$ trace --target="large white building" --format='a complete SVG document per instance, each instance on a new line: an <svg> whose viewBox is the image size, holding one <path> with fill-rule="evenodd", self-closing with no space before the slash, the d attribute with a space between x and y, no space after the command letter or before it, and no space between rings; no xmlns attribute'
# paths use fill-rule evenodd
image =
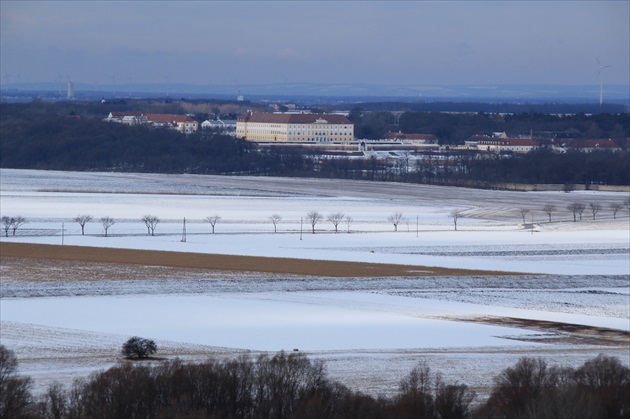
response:
<svg viewBox="0 0 630 419"><path fill-rule="evenodd" d="M342 115L332 114L283 114L261 113L249 113L237 119L236 130L236 137L259 142L292 142L315 143L326 143L349 142L354 140L354 126L348 118Z"/></svg>

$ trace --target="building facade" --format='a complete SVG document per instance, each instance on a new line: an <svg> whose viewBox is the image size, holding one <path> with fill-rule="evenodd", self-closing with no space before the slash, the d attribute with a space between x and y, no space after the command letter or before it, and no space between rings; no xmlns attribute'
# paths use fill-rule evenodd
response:
<svg viewBox="0 0 630 419"><path fill-rule="evenodd" d="M354 141L354 126L348 118L342 115L330 114L283 114L261 113L248 113L237 119L236 128L236 137L252 141L263 142L288 142L311 143L339 143Z"/></svg>
<svg viewBox="0 0 630 419"><path fill-rule="evenodd" d="M539 147L538 142L532 139L498 138L479 139L477 143L477 148L481 150L497 152L504 152L527 153Z"/></svg>

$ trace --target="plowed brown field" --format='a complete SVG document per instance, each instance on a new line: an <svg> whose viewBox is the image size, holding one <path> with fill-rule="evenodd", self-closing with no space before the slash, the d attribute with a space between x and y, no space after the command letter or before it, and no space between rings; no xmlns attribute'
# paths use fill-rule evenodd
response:
<svg viewBox="0 0 630 419"><path fill-rule="evenodd" d="M0 246L0 257L12 257L54 260L65 260L132 265L161 266L180 268L191 268L218 271L249 272L257 272L332 277L381 277L404 276L477 276L500 275L519 275L514 272L505 272L402 265L285 258L243 256L143 250L50 245L2 242Z"/></svg>

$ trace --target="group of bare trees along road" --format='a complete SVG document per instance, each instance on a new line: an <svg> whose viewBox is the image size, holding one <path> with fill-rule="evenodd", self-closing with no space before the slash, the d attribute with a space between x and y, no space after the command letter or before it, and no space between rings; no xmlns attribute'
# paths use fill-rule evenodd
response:
<svg viewBox="0 0 630 419"><path fill-rule="evenodd" d="M592 202L587 204L580 202L571 202L566 208L572 216L574 222L581 221L586 210L591 216L595 221L597 214L606 209L612 211L613 219L617 219L617 215L624 207L630 214L630 197L621 202L611 202L607 208L597 202ZM310 211L300 221L301 225L304 220L310 225L312 234L316 234L316 225L325 220L333 225L335 233L338 233L340 224L346 224L348 233L350 233L351 222L356 221L349 215L339 212L330 213L326 217L317 211ZM12 217L2 216L2 227L5 237L15 236L18 229L28 221L22 216ZM160 218L154 215L145 215L139 221L145 224L148 235L154 236L157 225L161 222ZM404 216L402 212L395 212L386 218L391 225L396 233L400 224L410 222ZM81 235L85 235L85 228L87 224L95 220L93 216L86 214L75 216L72 220L80 225ZM105 216L98 219L103 228L104 236L108 237L109 229L117 222L113 217ZM458 220L465 217L465 211L457 208L450 211L448 215L453 221L454 230L457 230ZM561 210L555 204L547 204L541 210L547 217L550 224L553 220L553 214ZM274 233L278 233L278 225L284 220L280 214L273 214L267 218L273 225ZM205 217L204 221L210 224L214 235L216 226L223 218L218 215ZM527 216L531 215L533 220L533 215L535 211L528 208L520 208L519 213L523 224L527 223Z"/></svg>
<svg viewBox="0 0 630 419"><path fill-rule="evenodd" d="M595 220L598 213L604 208L599 202L592 202L587 205L580 202L573 202L566 207L568 211L572 214L574 223L582 219L582 216L585 210L589 209L593 220ZM615 220L619 211L625 206L630 213L630 198L621 203L614 202L609 205L609 209L613 212L612 213ZM548 217L549 222L552 222L552 214L558 210L557 206L550 204L548 204L543 207L543 211ZM523 223L525 223L525 215L530 211L527 209L521 209L521 215L523 218Z"/></svg>

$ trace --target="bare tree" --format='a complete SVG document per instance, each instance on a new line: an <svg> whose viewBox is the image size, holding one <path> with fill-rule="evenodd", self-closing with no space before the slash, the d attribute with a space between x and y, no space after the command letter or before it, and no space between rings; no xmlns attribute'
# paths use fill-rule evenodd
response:
<svg viewBox="0 0 630 419"><path fill-rule="evenodd" d="M547 204L543 207L543 211L548 215L549 221L550 223L552 220L552 213L556 211L558 209L552 204Z"/></svg>
<svg viewBox="0 0 630 419"><path fill-rule="evenodd" d="M345 217L345 221L347 224L347 228L348 228L347 232L350 233L350 227L351 223L353 220L351 216L347 216Z"/></svg>
<svg viewBox="0 0 630 419"><path fill-rule="evenodd" d="M389 216L387 220L394 226L394 231L397 232L397 228L400 223L403 219L403 214L398 212L395 213Z"/></svg>
<svg viewBox="0 0 630 419"><path fill-rule="evenodd" d="M11 230L13 236L15 236L16 231L22 224L26 223L26 219L20 216L14 217L2 216L2 228L5 232L5 236L8 237L9 230Z"/></svg>
<svg viewBox="0 0 630 419"><path fill-rule="evenodd" d="M4 232L6 237L8 237L8 234L12 226L13 220L11 217L7 216L2 216L2 228Z"/></svg>
<svg viewBox="0 0 630 419"><path fill-rule="evenodd" d="M81 227L82 235L84 235L84 231L85 225L89 222L93 220L93 217L90 215L78 215L72 220L80 224Z"/></svg>
<svg viewBox="0 0 630 419"><path fill-rule="evenodd" d="M426 362L422 361L413 368L409 374L400 381L399 388L401 396L408 400L414 407L414 411L421 417L430 417L433 410L433 398L432 391L434 387L434 376L431 372L429 367Z"/></svg>
<svg viewBox="0 0 630 419"><path fill-rule="evenodd" d="M610 204L610 209L612 210L614 218L615 219L618 212L623 206L622 204L618 203L614 203Z"/></svg>
<svg viewBox="0 0 630 419"><path fill-rule="evenodd" d="M437 417L444 418L460 418L471 417L471 413L470 405L476 397L476 393L468 388L466 384L452 384L448 385L444 383L439 375L436 379L435 389L434 411Z"/></svg>
<svg viewBox="0 0 630 419"><path fill-rule="evenodd" d="M9 230L11 230L11 235L15 236L15 233L20 226L26 222L26 218L18 216L19 217L12 217L2 216L2 230L4 230L4 235L9 238Z"/></svg>
<svg viewBox="0 0 630 419"><path fill-rule="evenodd" d="M626 198L628 199L625 199L623 204L630 213L630 198Z"/></svg>
<svg viewBox="0 0 630 419"><path fill-rule="evenodd" d="M397 167L400 174L403 179L406 178L410 171L411 152L407 151L402 151L404 152L399 153L395 163L396 168Z"/></svg>
<svg viewBox="0 0 630 419"><path fill-rule="evenodd" d="M213 215L215 216L206 217L205 221L211 224L212 228L212 234L216 233L215 232L215 226L221 218L221 217L217 215Z"/></svg>
<svg viewBox="0 0 630 419"><path fill-rule="evenodd" d="M567 206L567 209L572 212L574 220L575 223L577 220L577 216L579 211L580 203L574 202Z"/></svg>
<svg viewBox="0 0 630 419"><path fill-rule="evenodd" d="M22 225L26 223L26 219L24 217L18 216L14 218L13 217L12 234L14 236L15 236L16 230Z"/></svg>
<svg viewBox="0 0 630 419"><path fill-rule="evenodd" d="M274 227L274 233L277 233L277 225L282 219L282 217L281 216L277 214L274 214L270 216L269 219L272 223Z"/></svg>
<svg viewBox="0 0 630 419"><path fill-rule="evenodd" d="M341 213L342 212L339 212L335 213L328 214L327 221L329 221L334 225L336 234L338 231L338 226L344 218L345 214Z"/></svg>
<svg viewBox="0 0 630 419"><path fill-rule="evenodd" d="M596 214L602 209L602 205L598 203L590 203L589 206L591 210L592 214L593 220L595 220Z"/></svg>
<svg viewBox="0 0 630 419"><path fill-rule="evenodd" d="M18 361L13 351L0 344L0 418L7 418L30 417L27 413L32 400L31 387L32 389L32 380L28 377L20 377L18 374Z"/></svg>
<svg viewBox="0 0 630 419"><path fill-rule="evenodd" d="M450 216L453 220L454 224L454 229L456 232L457 228L457 222L459 218L463 217L463 212L460 210L455 209L450 212Z"/></svg>
<svg viewBox="0 0 630 419"><path fill-rule="evenodd" d="M512 367L507 368L494 378L495 384L488 403L491 405L501 406L501 408L514 409L523 406L527 401L539 396L550 389L550 383L553 382L553 372L542 358L529 358L523 357Z"/></svg>
<svg viewBox="0 0 630 419"><path fill-rule="evenodd" d="M44 418L64 418L69 417L69 404L70 392L66 391L61 383L54 381L48 388L44 394L40 396L40 400L37 409Z"/></svg>
<svg viewBox="0 0 630 419"><path fill-rule="evenodd" d="M105 233L105 237L108 237L108 229L115 224L115 220L112 218L108 216L107 216L100 218L100 221L104 229Z"/></svg>
<svg viewBox="0 0 630 419"><path fill-rule="evenodd" d="M308 213L307 213L306 217L307 219L310 223L312 227L312 233L315 234L315 225L320 221L323 219L322 215L320 214L316 211L312 211Z"/></svg>
<svg viewBox="0 0 630 419"><path fill-rule="evenodd" d="M523 208L519 210L521 216L523 221L523 224L525 224L525 219L526 215L531 211L528 209Z"/></svg>
<svg viewBox="0 0 630 419"><path fill-rule="evenodd" d="M147 233L154 237L154 231L157 225L160 221L160 219L156 216L149 215L145 215L142 219L142 220L147 228Z"/></svg>

